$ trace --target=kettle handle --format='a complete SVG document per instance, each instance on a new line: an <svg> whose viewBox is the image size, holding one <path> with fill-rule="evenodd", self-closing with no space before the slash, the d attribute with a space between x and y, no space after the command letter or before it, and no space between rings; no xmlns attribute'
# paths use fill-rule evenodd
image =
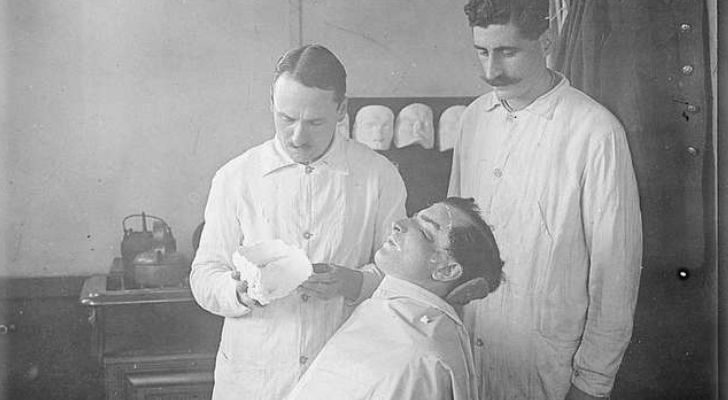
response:
<svg viewBox="0 0 728 400"><path fill-rule="evenodd" d="M160 221L168 229L169 225L162 219L158 217L147 214L143 212L140 214L134 214L126 216L122 221L122 226L124 234L127 232L126 223L128 219L136 217L141 217L142 221L143 231L146 232L148 231L146 222L146 218L154 219Z"/></svg>

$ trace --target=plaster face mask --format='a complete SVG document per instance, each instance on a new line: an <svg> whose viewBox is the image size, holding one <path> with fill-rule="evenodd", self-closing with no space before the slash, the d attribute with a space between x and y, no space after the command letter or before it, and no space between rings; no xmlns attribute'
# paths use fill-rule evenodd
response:
<svg viewBox="0 0 728 400"><path fill-rule="evenodd" d="M350 124L350 120L348 114L349 113L347 113L342 121L338 122L336 126L336 131L341 137L346 138L350 138L350 132L349 128Z"/></svg>
<svg viewBox="0 0 728 400"><path fill-rule="evenodd" d="M452 150L457 139L459 122L461 116L466 107L461 105L456 105L448 108L441 114L438 127L438 147L440 151Z"/></svg>
<svg viewBox="0 0 728 400"><path fill-rule="evenodd" d="M248 282L248 293L250 297L263 305L287 296L291 293L313 273L312 265L304 252L299 248L288 245L278 239L256 243L250 246L240 247L232 256L233 265L240 273L240 279Z"/></svg>
<svg viewBox="0 0 728 400"><path fill-rule="evenodd" d="M359 110L355 118L353 137L358 141L365 144L375 150L387 150L390 148L393 135L394 114L388 107L380 105L370 105L364 107Z"/></svg>
<svg viewBox="0 0 728 400"><path fill-rule="evenodd" d="M414 103L407 106L401 110L397 118L395 126L394 143L397 148L400 148L414 144L418 144L427 149L432 149L434 145L433 112L429 106L419 103Z"/></svg>

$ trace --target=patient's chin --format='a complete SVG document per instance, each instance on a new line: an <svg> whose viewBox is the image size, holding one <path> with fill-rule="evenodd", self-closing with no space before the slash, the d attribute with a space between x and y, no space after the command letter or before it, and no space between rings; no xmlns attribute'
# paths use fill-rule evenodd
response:
<svg viewBox="0 0 728 400"><path fill-rule="evenodd" d="M379 265L381 260L381 257L382 249L380 246L380 249L376 251L375 255L374 256L374 260L375 264Z"/></svg>
<svg viewBox="0 0 728 400"><path fill-rule="evenodd" d="M381 271L385 273L385 274L389 272L389 264L387 255L388 251L384 245L374 254L374 262Z"/></svg>

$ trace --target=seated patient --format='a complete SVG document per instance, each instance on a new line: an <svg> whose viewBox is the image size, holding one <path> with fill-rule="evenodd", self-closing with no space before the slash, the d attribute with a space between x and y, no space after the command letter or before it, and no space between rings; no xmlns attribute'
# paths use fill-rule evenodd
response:
<svg viewBox="0 0 728 400"><path fill-rule="evenodd" d="M456 288L462 288L466 282L477 280L487 282L488 291L494 290L501 281L502 263L492 234L473 201L459 198L449 198L393 225L392 233L375 255L375 263L386 275L371 298L360 304L348 320L327 343L289 396L288 400L317 399L444 399L469 400L477 398L477 385L468 336L457 313L445 299Z"/></svg>

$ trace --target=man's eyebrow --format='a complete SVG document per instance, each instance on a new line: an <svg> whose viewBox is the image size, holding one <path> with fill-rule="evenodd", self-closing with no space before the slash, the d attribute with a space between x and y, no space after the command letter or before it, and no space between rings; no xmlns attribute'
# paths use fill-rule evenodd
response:
<svg viewBox="0 0 728 400"><path fill-rule="evenodd" d="M304 119L304 122L311 123L321 122L325 120L325 118L323 117L313 117L315 118L310 118ZM278 110L280 111L276 111L277 114L291 120L295 120L298 118L289 115L283 111Z"/></svg>
<svg viewBox="0 0 728 400"><path fill-rule="evenodd" d="M493 49L491 50L496 51L514 51L519 50L519 47L513 46L501 46ZM490 51L490 50L484 47L476 45L474 45L475 50L486 51Z"/></svg>

